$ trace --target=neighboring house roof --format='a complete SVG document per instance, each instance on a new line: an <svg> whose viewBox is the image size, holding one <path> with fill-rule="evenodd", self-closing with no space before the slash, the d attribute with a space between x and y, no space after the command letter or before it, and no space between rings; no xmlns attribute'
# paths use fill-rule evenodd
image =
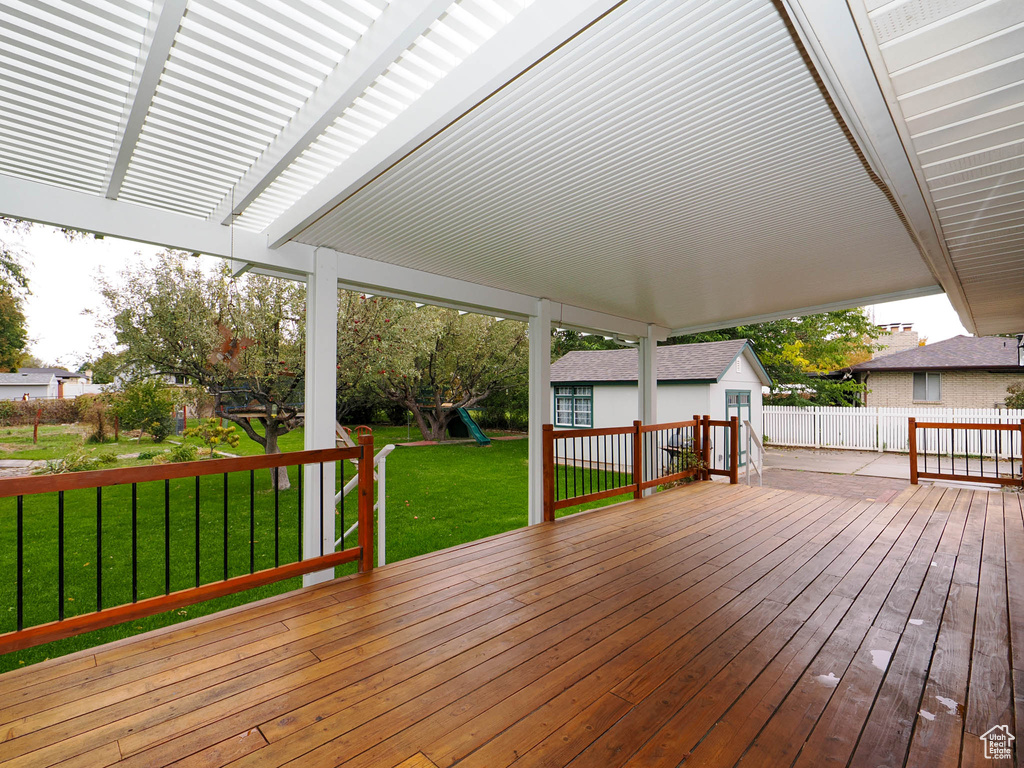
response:
<svg viewBox="0 0 1024 768"><path fill-rule="evenodd" d="M1018 365L1017 342L1015 338L958 336L947 340L891 354L852 366L853 372L979 369L983 370L1018 371L1024 376L1024 368Z"/></svg>
<svg viewBox="0 0 1024 768"><path fill-rule="evenodd" d="M718 382L730 366L743 352L747 352L764 384L770 384L771 380L749 342L744 339L715 342L661 346L657 348L658 381ZM638 351L634 349L586 350L569 352L551 365L551 383L571 383L634 382L638 380Z"/></svg>
<svg viewBox="0 0 1024 768"><path fill-rule="evenodd" d="M52 375L59 379L80 378L87 378L82 374L72 372L62 368L18 368L18 374L29 374Z"/></svg>
<svg viewBox="0 0 1024 768"><path fill-rule="evenodd" d="M23 373L19 371L18 373L0 373L0 386L48 386L53 379L55 378L53 374L34 373Z"/></svg>

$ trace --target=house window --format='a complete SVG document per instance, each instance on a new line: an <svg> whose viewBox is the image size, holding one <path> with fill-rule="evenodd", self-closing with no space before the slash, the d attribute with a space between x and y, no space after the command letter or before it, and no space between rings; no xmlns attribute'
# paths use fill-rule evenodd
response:
<svg viewBox="0 0 1024 768"><path fill-rule="evenodd" d="M941 400L941 377L939 373L922 372L913 374L913 401L937 402Z"/></svg>
<svg viewBox="0 0 1024 768"><path fill-rule="evenodd" d="M555 426L572 427L591 427L593 423L593 395L591 386L556 386L555 391Z"/></svg>

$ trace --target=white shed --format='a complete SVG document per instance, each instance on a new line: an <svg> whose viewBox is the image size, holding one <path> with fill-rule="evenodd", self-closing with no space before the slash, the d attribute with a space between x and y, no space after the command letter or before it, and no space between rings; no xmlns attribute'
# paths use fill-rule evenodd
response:
<svg viewBox="0 0 1024 768"><path fill-rule="evenodd" d="M657 347L657 421L663 423L689 420L695 415L708 415L714 420L723 420L735 415L742 421L750 421L758 435L762 434L763 418L762 388L772 382L749 341L740 339L715 342L661 346ZM638 354L636 349L572 351L552 364L551 371L554 422L555 428L599 428L629 426L638 416ZM746 441L741 431L741 451Z"/></svg>
<svg viewBox="0 0 1024 768"><path fill-rule="evenodd" d="M0 399L4 400L43 399L54 399L58 397L58 380L53 374L25 373L0 373Z"/></svg>

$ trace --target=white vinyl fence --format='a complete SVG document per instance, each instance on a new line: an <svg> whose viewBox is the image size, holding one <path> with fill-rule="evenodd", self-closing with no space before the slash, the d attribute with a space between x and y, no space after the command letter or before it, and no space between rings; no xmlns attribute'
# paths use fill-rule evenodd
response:
<svg viewBox="0 0 1024 768"><path fill-rule="evenodd" d="M969 408L896 408L766 406L764 408L764 436L766 444L779 446L847 449L900 452L908 452L908 418L913 417L919 421L930 422L1017 424L1024 418L1024 410ZM999 446L999 454L1013 447L1019 456L1019 437L1012 446Z"/></svg>

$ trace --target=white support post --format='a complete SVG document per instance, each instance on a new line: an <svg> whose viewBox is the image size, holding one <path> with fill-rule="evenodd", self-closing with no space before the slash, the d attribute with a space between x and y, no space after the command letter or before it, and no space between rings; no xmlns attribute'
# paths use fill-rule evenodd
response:
<svg viewBox="0 0 1024 768"><path fill-rule="evenodd" d="M386 561L386 452L380 456L377 466L378 497L377 506L377 522L378 530L377 535L378 567L385 565Z"/></svg>
<svg viewBox="0 0 1024 768"><path fill-rule="evenodd" d="M657 424L657 339L655 326L648 325L647 335L639 338L638 359L638 413L637 417L644 425ZM653 494L654 488L648 488L642 492L645 497Z"/></svg>
<svg viewBox="0 0 1024 768"><path fill-rule="evenodd" d="M536 308L529 320L529 404L528 447L528 521L531 525L543 522L544 492L543 467L543 425L551 422L551 408L552 394L550 390L551 341L551 308L549 300L541 299L536 302Z"/></svg>
<svg viewBox="0 0 1024 768"><path fill-rule="evenodd" d="M319 251L314 252L313 269L307 280L305 413L304 446L306 450L335 448L335 434L338 289L337 260L333 253ZM323 466L323 488L320 487L320 466L308 466L304 469L303 552L306 559L335 551L335 465L331 463ZM334 579L334 569L304 575L302 583L306 586Z"/></svg>

